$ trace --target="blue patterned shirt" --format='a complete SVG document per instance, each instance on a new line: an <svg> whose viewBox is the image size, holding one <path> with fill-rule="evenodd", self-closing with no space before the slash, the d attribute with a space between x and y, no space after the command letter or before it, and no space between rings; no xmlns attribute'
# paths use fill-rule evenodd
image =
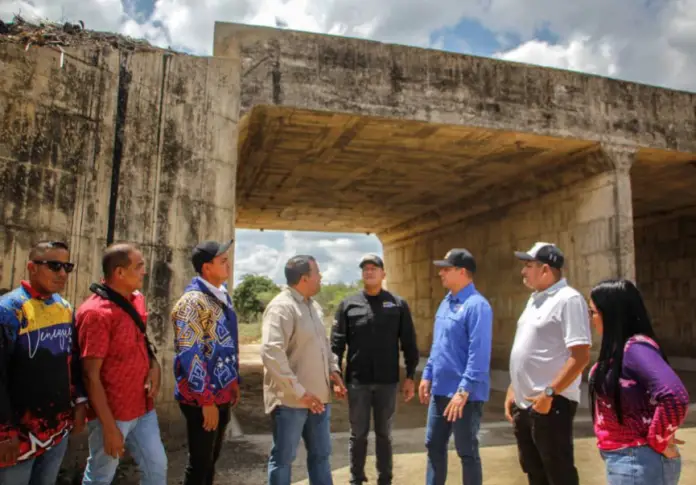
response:
<svg viewBox="0 0 696 485"><path fill-rule="evenodd" d="M175 348L174 371L176 382L175 397L179 402L200 407L213 404L224 405L237 400L239 386L238 341L237 317L227 293L225 304L212 292L206 282L199 277L195 277L186 289L184 294L174 306L171 316L175 333Z"/></svg>

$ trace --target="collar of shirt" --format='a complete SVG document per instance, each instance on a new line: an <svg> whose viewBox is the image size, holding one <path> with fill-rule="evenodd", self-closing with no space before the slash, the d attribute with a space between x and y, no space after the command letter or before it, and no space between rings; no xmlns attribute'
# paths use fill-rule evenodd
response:
<svg viewBox="0 0 696 485"><path fill-rule="evenodd" d="M542 291L536 291L532 294L533 300L538 301L547 298L554 295L556 293L561 289L567 286L567 282L566 278L561 278L558 282L546 289Z"/></svg>
<svg viewBox="0 0 696 485"><path fill-rule="evenodd" d="M224 285L218 288L213 285L201 277L198 277L201 282L210 290L213 295L226 305L228 305L228 301L227 296L228 292Z"/></svg>
<svg viewBox="0 0 696 485"><path fill-rule="evenodd" d="M22 287L28 292L31 298L36 299L45 300L49 299L53 296L40 293L32 287L30 282L22 279L21 283Z"/></svg>
<svg viewBox="0 0 696 485"><path fill-rule="evenodd" d="M381 296L384 290L380 290L380 292L374 295L372 295L368 294L366 290L363 289L361 292L362 296L365 301L368 301L369 298L376 298Z"/></svg>
<svg viewBox="0 0 696 485"><path fill-rule="evenodd" d="M298 291L294 288L289 286L287 287L290 293L295 300L301 303L304 303L308 305L312 303L312 298L306 298Z"/></svg>
<svg viewBox="0 0 696 485"><path fill-rule="evenodd" d="M472 282L466 286L459 291L455 294L449 293L447 298L451 301L462 303L470 296L476 291L475 286L473 282Z"/></svg>

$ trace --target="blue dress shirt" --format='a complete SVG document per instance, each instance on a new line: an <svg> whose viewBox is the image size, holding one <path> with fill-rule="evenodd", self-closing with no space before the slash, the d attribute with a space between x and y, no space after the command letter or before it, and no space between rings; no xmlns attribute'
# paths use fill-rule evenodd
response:
<svg viewBox="0 0 696 485"><path fill-rule="evenodd" d="M434 337L429 358L425 367L422 378L431 381L431 395L452 397L459 389L469 393L468 401L488 401L490 394L490 365L492 341L492 309L489 303L476 289L472 282L456 294L448 293L441 303L435 316Z"/></svg>

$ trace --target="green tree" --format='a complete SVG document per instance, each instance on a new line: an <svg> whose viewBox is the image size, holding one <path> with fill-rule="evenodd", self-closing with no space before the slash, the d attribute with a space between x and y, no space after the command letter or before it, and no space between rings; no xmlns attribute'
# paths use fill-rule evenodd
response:
<svg viewBox="0 0 696 485"><path fill-rule="evenodd" d="M360 290L361 286L360 282L350 284L342 283L326 284L322 284L320 292L316 295L315 299L321 306L327 318L333 318L335 311L342 300L349 295L354 293Z"/></svg>
<svg viewBox="0 0 696 485"><path fill-rule="evenodd" d="M281 290L271 279L266 276L251 274L245 274L242 278L240 284L235 287L232 296L233 303L236 311L241 322L249 323L256 322L270 300Z"/></svg>

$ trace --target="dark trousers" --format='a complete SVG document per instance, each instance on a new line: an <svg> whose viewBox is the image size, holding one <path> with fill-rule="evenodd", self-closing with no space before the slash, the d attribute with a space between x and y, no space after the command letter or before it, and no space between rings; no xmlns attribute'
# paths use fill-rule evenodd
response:
<svg viewBox="0 0 696 485"><path fill-rule="evenodd" d="M378 485L388 485L392 483L392 444L391 433L398 389L398 384L348 384L349 418L351 427L350 444L350 459L351 485L357 485L367 481L364 471L367 451L367 440L370 428L370 419L372 414L374 421L376 461L378 475Z"/></svg>
<svg viewBox="0 0 696 485"><path fill-rule="evenodd" d="M515 437L517 442L519 459L522 470L527 474L530 485L579 485L578 473L574 463L573 432L573 422L577 407L577 403L561 396L555 396L550 411L547 415L540 414L532 409L521 409L513 405L512 411Z"/></svg>
<svg viewBox="0 0 696 485"><path fill-rule="evenodd" d="M230 416L229 406L219 406L219 421L217 429L213 431L206 431L203 427L203 417L202 408L194 406L179 404L187 423L188 447L189 452L187 465L185 470L184 485L212 485L214 480L215 464L219 456L226 428L229 422Z"/></svg>
<svg viewBox="0 0 696 485"><path fill-rule="evenodd" d="M427 451L426 485L445 485L448 471L448 445L451 435L454 434L455 447L461 463L462 471L462 483L466 485L482 485L482 466L480 458L478 437L483 411L484 403L480 401L468 401L465 406L462 417L450 423L443 414L451 399L446 396L432 396L429 404L425 443Z"/></svg>

